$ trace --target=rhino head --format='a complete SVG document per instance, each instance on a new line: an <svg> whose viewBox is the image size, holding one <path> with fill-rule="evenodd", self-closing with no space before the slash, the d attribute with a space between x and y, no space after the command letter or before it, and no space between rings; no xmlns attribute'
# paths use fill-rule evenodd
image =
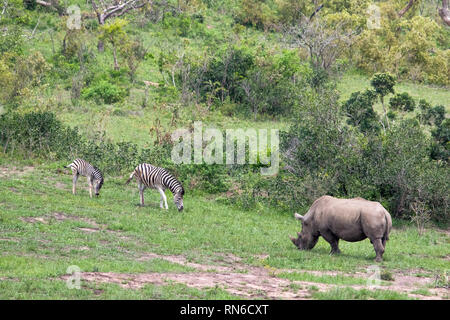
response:
<svg viewBox="0 0 450 320"><path fill-rule="evenodd" d="M319 237L317 233L314 229L314 226L309 221L305 221L305 217L297 213L294 214L295 219L300 220L302 224L302 231L297 233L297 238L290 236L290 238L294 245L300 250L310 250L315 246L317 242Z"/></svg>

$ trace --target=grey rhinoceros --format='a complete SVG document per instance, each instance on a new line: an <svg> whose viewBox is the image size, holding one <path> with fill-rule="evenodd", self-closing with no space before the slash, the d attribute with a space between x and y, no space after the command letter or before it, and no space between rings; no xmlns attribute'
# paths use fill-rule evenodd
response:
<svg viewBox="0 0 450 320"><path fill-rule="evenodd" d="M351 242L359 241L369 238L375 249L377 262L381 261L392 225L391 217L387 210L378 202L369 201L362 198L344 199L340 199L329 196L322 196L316 200L304 216L297 213L293 216L302 222L302 231L298 233L298 238L290 237L293 243L301 250L309 250L313 248L321 235L331 246L331 253L340 253L338 246L339 239Z"/></svg>

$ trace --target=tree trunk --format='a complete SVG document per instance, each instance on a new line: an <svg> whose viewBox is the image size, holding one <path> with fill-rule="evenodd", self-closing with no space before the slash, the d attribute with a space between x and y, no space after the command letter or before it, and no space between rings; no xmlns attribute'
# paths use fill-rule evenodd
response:
<svg viewBox="0 0 450 320"><path fill-rule="evenodd" d="M116 48L114 44L113 46L113 50L114 66L114 70L118 71L119 69L119 67L117 57Z"/></svg>
<svg viewBox="0 0 450 320"><path fill-rule="evenodd" d="M97 47L99 52L104 52L104 42L102 40L98 40L98 42Z"/></svg>
<svg viewBox="0 0 450 320"><path fill-rule="evenodd" d="M439 9L439 14L442 19L447 26L450 26L450 11L448 8L448 0L443 0L442 3L442 7L443 8Z"/></svg>

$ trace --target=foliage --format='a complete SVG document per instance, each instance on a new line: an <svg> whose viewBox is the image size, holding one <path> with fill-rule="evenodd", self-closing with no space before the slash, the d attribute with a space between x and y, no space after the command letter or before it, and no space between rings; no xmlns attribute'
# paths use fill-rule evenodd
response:
<svg viewBox="0 0 450 320"><path fill-rule="evenodd" d="M274 3L267 0L262 1L254 0L242 0L241 5L235 15L235 20L239 23L247 26L251 26L262 29L267 30L275 26L277 18L275 9L270 6Z"/></svg>
<svg viewBox="0 0 450 320"><path fill-rule="evenodd" d="M395 80L393 76L387 73L377 73L372 77L371 81L371 85L374 87L375 91L380 97L382 100L387 94L392 93L394 93Z"/></svg>
<svg viewBox="0 0 450 320"><path fill-rule="evenodd" d="M366 132L379 129L379 118L373 107L375 103L376 99L376 93L371 90L367 90L363 92L356 92L352 93L351 97L343 104L343 108L346 114L350 118L346 121L351 125L359 127L362 132Z"/></svg>
<svg viewBox="0 0 450 320"><path fill-rule="evenodd" d="M122 101L128 94L126 90L106 80L100 80L91 86L86 88L82 89L81 94L83 98L88 99L92 99L99 103L105 103L110 104Z"/></svg>
<svg viewBox="0 0 450 320"><path fill-rule="evenodd" d="M449 84L448 70L450 50L441 44L442 40L440 34L445 31L433 18L420 15L414 15L415 10L410 9L404 17L400 18L397 14L402 4L394 4L390 1L380 2L381 14L380 27L364 30L356 42L357 53L355 57L357 67L370 73L383 72L389 72L396 75L400 79L406 79L419 82L432 83L445 85Z"/></svg>
<svg viewBox="0 0 450 320"><path fill-rule="evenodd" d="M406 93L397 94L392 97L389 101L390 108L394 110L399 110L407 112L413 111L415 107L415 102L413 98L407 93L405 92Z"/></svg>

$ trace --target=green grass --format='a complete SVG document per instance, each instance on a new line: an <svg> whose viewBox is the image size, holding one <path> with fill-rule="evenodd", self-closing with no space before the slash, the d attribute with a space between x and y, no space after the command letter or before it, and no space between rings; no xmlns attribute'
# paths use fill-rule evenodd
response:
<svg viewBox="0 0 450 320"><path fill-rule="evenodd" d="M277 274L278 277L288 279L292 281L302 281L324 283L328 284L332 284L353 285L351 284L359 285L363 285L367 283L367 279L347 276L339 275L334 276L330 275L315 275L310 273L304 272L285 272Z"/></svg>
<svg viewBox="0 0 450 320"><path fill-rule="evenodd" d="M32 279L8 280L0 280L0 299L37 299L42 300L49 299L53 300L78 299L85 299L144 300L153 299L174 300L181 299L185 300L200 299L217 299L224 300L241 298L232 295L222 289L215 287L204 290L200 290L183 285L178 283L159 286L155 285L147 284L138 290L122 288L119 284L107 283L83 283L81 290L73 289L68 289L65 282L58 280Z"/></svg>
<svg viewBox="0 0 450 320"><path fill-rule="evenodd" d="M374 264L374 249L368 240L354 243L340 242L342 254L330 256L328 243L321 239L312 251L299 251L290 242L288 235L300 230L300 224L292 218L292 213L263 208L247 211L206 198L201 194L188 192L184 199L185 210L180 214L172 202L172 196L168 194L169 211L159 209L159 194L150 190L145 192L146 207L138 207L139 197L136 185L123 186L123 178L107 177L99 199L90 199L84 178L79 180L77 196L71 194L71 174L56 174L51 163L20 176L12 176L0 178L0 235L2 250L0 258L0 276L3 289L1 298L94 298L105 299L125 297L151 298L155 296L162 297L179 298L191 295L196 298L221 299L227 294L220 290L202 290L159 288L153 286L135 291L121 288L114 285L89 284L95 288L83 293L69 292L59 278L65 274L68 266L77 265L84 271L128 273L164 272L196 272L191 268L159 259L139 260L149 252L166 255L184 255L188 261L213 264L221 261L221 254L232 254L241 258L244 263L277 269L288 268L299 271L289 274L280 274L283 278L323 283L362 284L360 279L342 276L336 277L306 275L305 270L333 270L349 272L365 271L368 266ZM405 226L392 231L381 266L386 269L420 269L441 273L448 268L448 261L443 258L450 249L449 237L438 230L430 230L420 237L414 227ZM97 232L86 232L79 228L97 228ZM65 219L57 220L57 214L65 215ZM353 296L353 292L346 292L342 297ZM261 261L259 255L269 255ZM0 163L7 163L4 158Z"/></svg>
<svg viewBox="0 0 450 320"><path fill-rule="evenodd" d="M400 293L394 291L377 289L375 290L364 289L358 290L352 288L346 287L339 287L330 290L326 292L313 292L312 294L313 298L323 300L366 300L370 299L383 300L409 300L411 299L408 295Z"/></svg>
<svg viewBox="0 0 450 320"><path fill-rule="evenodd" d="M432 294L429 290L425 288L420 288L422 289L418 289L411 292L411 293L420 295L425 296L431 296Z"/></svg>

